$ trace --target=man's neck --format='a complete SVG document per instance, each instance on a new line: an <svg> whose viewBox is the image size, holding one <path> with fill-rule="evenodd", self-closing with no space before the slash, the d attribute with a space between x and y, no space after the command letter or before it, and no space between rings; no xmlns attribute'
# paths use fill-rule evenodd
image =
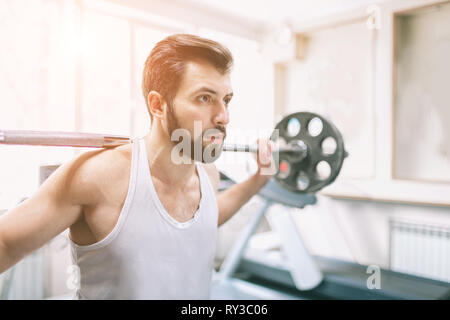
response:
<svg viewBox="0 0 450 320"><path fill-rule="evenodd" d="M162 130L158 130L158 128L152 128L148 134L144 138L146 146L147 156L150 169L152 176L169 186L178 187L182 187L186 185L195 173L195 163L192 159L187 163L176 164L172 161L171 156L173 145L172 141L168 140L169 138L164 134Z"/></svg>

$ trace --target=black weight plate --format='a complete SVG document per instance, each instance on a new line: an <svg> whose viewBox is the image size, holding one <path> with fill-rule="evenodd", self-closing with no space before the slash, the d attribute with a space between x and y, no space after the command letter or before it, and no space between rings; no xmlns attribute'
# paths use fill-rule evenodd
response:
<svg viewBox="0 0 450 320"><path fill-rule="evenodd" d="M275 175L276 181L283 187L291 191L299 193L313 193L332 183L338 175L341 169L346 153L342 136L338 129L329 121L317 114L309 112L297 112L284 117L276 126L274 132L272 133L271 140L276 141L276 129L279 133L278 138L283 138L287 144L294 140L302 140L306 145L308 149L306 158L299 162L292 158L292 154L284 153L279 153L279 163L283 160L289 162L291 170L289 176L283 179ZM322 125L322 131L316 136L312 136L308 128L310 121L315 118L321 119ZM333 154L324 154L322 147L323 141L329 137L333 138L336 143L336 148ZM325 161L329 164L330 170L328 177L321 179L317 172L316 167L321 161ZM300 122L300 129L297 134L291 136L287 131L288 122L294 118ZM300 172L304 172L309 180L309 185L303 191L297 187L297 178Z"/></svg>

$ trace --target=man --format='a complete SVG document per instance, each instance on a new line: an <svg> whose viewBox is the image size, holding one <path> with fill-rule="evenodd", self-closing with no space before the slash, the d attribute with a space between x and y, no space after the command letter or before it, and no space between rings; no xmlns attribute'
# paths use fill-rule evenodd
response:
<svg viewBox="0 0 450 320"><path fill-rule="evenodd" d="M142 88L152 123L150 132L144 137L119 147L86 152L58 168L42 185L33 196L0 218L0 272L4 271L69 227L73 262L80 268L80 285L76 297L80 299L207 299L209 295L217 228L226 221L255 194L259 191L271 177L263 173L263 169L272 165L270 151L273 145L264 139L258 142L264 151L258 155L258 171L247 180L217 194L219 175L214 165L203 158L207 147L213 144L221 146L226 136L226 127L229 121L228 105L233 95L229 75L232 64L232 54L219 43L192 35L177 34L160 41L154 48L147 59L144 70ZM183 149L173 152L179 141L172 141L172 134L179 129L191 136L190 145L195 149L196 142L201 144L201 154ZM199 136L195 124L201 124L201 134L214 128L215 134ZM176 161L179 156L183 161Z"/></svg>

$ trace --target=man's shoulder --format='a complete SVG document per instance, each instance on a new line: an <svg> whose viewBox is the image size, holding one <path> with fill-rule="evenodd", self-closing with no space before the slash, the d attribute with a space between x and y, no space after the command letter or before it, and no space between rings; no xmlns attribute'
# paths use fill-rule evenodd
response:
<svg viewBox="0 0 450 320"><path fill-rule="evenodd" d="M80 162L82 171L84 171L89 174L92 178L105 175L109 176L119 173L131 164L131 144L127 144L115 148L94 150L85 152L77 157L76 160Z"/></svg>
<svg viewBox="0 0 450 320"><path fill-rule="evenodd" d="M120 188L120 182L128 178L131 165L131 144L127 144L122 146L110 149L100 149L87 151L77 156L67 164L67 170L68 174L71 178L72 187L76 189L80 195L91 203L99 199L99 193L103 193L113 186Z"/></svg>

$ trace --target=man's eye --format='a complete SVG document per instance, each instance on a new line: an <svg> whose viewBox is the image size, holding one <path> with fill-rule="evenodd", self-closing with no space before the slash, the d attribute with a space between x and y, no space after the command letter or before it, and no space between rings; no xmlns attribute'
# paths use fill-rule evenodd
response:
<svg viewBox="0 0 450 320"><path fill-rule="evenodd" d="M210 101L210 96L206 95L201 95L200 97L199 95L199 100L204 103L206 103Z"/></svg>
<svg viewBox="0 0 450 320"><path fill-rule="evenodd" d="M227 106L231 101L231 99L225 99L224 101Z"/></svg>

